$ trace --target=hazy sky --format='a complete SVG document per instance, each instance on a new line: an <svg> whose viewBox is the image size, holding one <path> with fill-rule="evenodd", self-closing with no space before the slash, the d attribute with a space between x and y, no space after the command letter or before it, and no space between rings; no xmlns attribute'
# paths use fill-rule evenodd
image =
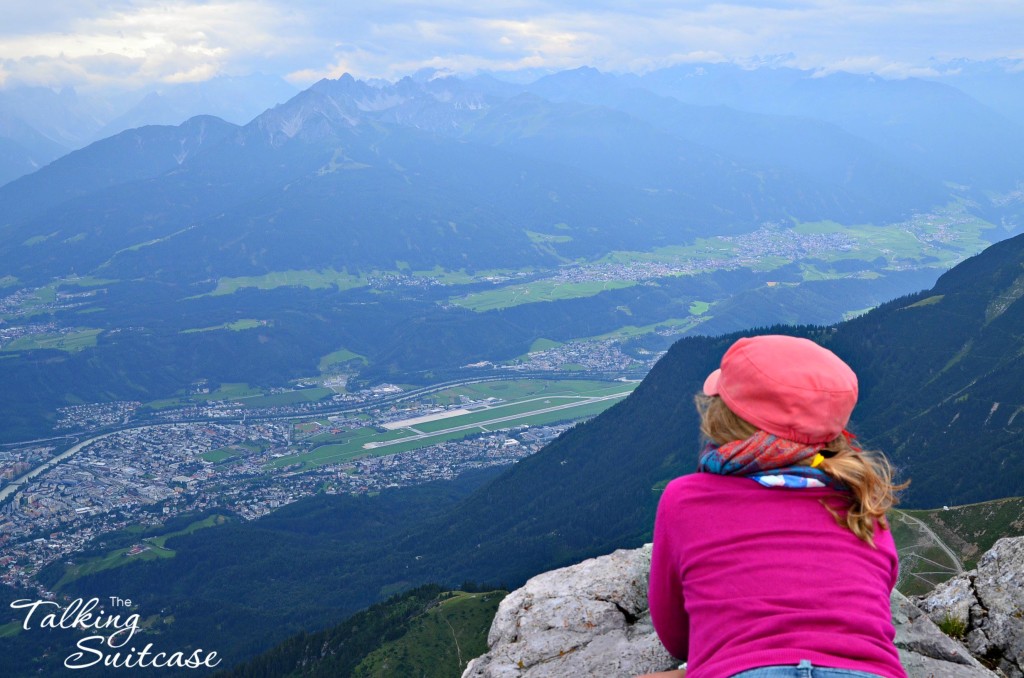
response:
<svg viewBox="0 0 1024 678"><path fill-rule="evenodd" d="M899 76L925 72L937 62L957 58L1024 58L1024 3L1019 0L770 0L763 2L701 2L681 0L574 0L563 2L536 0L366 0L0 0L0 87L21 84L133 87L155 83L201 81L220 74L241 75L258 72L280 75L300 86L348 71L357 76L395 78L428 66L462 72L482 70L561 69L587 65L610 71L644 71L682 61L742 61L781 57L785 63L806 68L878 73Z"/></svg>

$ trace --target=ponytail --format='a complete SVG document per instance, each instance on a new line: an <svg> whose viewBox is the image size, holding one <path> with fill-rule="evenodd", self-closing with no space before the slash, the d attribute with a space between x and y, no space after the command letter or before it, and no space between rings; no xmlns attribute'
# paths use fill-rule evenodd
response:
<svg viewBox="0 0 1024 678"><path fill-rule="evenodd" d="M897 502L896 492L906 487L909 483L894 485L892 480L893 472L890 463L880 452L862 450L843 434L824 446L821 452L824 459L817 467L850 489L846 505L835 506L823 501L823 506L835 517L837 524L850 530L859 538L874 547L873 537L876 525L889 530L886 514ZM758 428L735 414L720 397L698 394L695 399L701 419L701 431L706 438L717 445L748 438L757 432Z"/></svg>
<svg viewBox="0 0 1024 678"><path fill-rule="evenodd" d="M838 524L851 530L855 535L873 546L873 535L876 524L883 529L890 529L886 514L897 502L896 492L906 487L909 483L894 485L892 480L893 470L887 459L879 452L862 450L842 435L829 443L822 452L826 459L818 466L826 473L849 488L851 496L848 505L840 511L824 502L825 507L835 518Z"/></svg>

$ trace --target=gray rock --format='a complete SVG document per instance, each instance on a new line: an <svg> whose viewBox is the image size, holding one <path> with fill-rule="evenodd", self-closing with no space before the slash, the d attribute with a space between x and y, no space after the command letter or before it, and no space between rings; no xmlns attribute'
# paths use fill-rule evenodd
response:
<svg viewBox="0 0 1024 678"><path fill-rule="evenodd" d="M972 656L965 646L944 634L931 618L898 591L894 591L891 598L893 620L896 632L895 643L900 652L901 661L911 678L971 676L995 676Z"/></svg>
<svg viewBox="0 0 1024 678"><path fill-rule="evenodd" d="M650 544L638 550L622 550L566 568L538 575L502 601L488 636L489 652L469 664L463 677L501 677L544 678L560 676L629 676L674 668L678 663L663 648L654 631L647 608L647 587L650 562Z"/></svg>
<svg viewBox="0 0 1024 678"><path fill-rule="evenodd" d="M941 624L948 618L962 622L965 626L969 625L972 608L978 605L972 581L975 572L971 571L940 584L927 596L917 599L917 604L931 619L936 624Z"/></svg>
<svg viewBox="0 0 1024 678"><path fill-rule="evenodd" d="M662 647L651 625L646 596L650 561L650 544L638 550L625 550L536 576L503 600L488 635L489 651L469 664L462 678L565 678L581 676L627 677L674 668L678 663ZM892 607L897 646L910 678L993 678L997 676L973 658L964 646L943 634L925 613L898 592L893 594Z"/></svg>
<svg viewBox="0 0 1024 678"><path fill-rule="evenodd" d="M984 668L980 669L974 667L938 660L918 654L900 650L900 659L910 678L980 678L984 676L992 678L998 676Z"/></svg>
<svg viewBox="0 0 1024 678"><path fill-rule="evenodd" d="M1002 538L980 559L976 570L959 576L938 587L918 603L933 620L940 620L948 616L963 620L966 612L967 629L965 639L968 649L975 655L983 658L1009 678L1024 678L1024 537Z"/></svg>

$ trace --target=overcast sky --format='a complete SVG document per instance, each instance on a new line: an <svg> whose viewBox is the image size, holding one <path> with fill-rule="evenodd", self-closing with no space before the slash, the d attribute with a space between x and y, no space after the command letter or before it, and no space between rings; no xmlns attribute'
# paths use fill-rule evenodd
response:
<svg viewBox="0 0 1024 678"><path fill-rule="evenodd" d="M770 0L763 2L703 2L680 0L574 0L562 2L539 0L168 0L0 0L0 87L24 84L89 88L128 87L203 80L219 75L244 75L256 72L279 75L300 86L348 71L358 77L397 78L428 66L463 73L485 70L506 71L530 68L557 70L587 65L614 72L641 72L683 61L750 61L772 57L802 68L872 72L895 77L924 73L949 59L1024 58L1024 3L1020 0Z"/></svg>

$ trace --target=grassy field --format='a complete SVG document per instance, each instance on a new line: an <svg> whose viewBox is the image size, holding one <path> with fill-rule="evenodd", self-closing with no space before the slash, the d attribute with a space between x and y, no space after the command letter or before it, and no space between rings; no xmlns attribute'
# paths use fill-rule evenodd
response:
<svg viewBox="0 0 1024 678"><path fill-rule="evenodd" d="M1016 497L974 504L927 510L894 511L892 523L893 535L900 553L901 573L899 588L905 594L916 595L928 592L936 584L946 580L958 571L974 568L979 557L1003 537L1024 535L1024 498ZM938 539L952 554L941 548ZM924 523L931 533L919 524Z"/></svg>
<svg viewBox="0 0 1024 678"><path fill-rule="evenodd" d="M562 346L564 343L544 338L539 338L532 343L528 352L530 353L539 352Z"/></svg>
<svg viewBox="0 0 1024 678"><path fill-rule="evenodd" d="M331 396L335 393L332 389L320 387L321 388L308 388L262 395L240 397L235 399L248 408L276 407L320 400Z"/></svg>
<svg viewBox="0 0 1024 678"><path fill-rule="evenodd" d="M947 580L962 570L962 564L939 545L934 538L915 521L907 518L906 514L896 511L891 514L891 526L900 559L900 574L897 588L906 595L920 595L932 590L937 584Z"/></svg>
<svg viewBox="0 0 1024 678"><path fill-rule="evenodd" d="M536 244L564 243L573 241L572 236L561 234L547 234L529 230L526 230L525 232L530 241Z"/></svg>
<svg viewBox="0 0 1024 678"><path fill-rule="evenodd" d="M429 278L443 285L465 285L500 280L511 279L520 274L529 274L534 272L530 269L491 269L470 273L464 270L449 271L436 266L433 270L425 271L412 271L411 276L422 278Z"/></svg>
<svg viewBox="0 0 1024 678"><path fill-rule="evenodd" d="M32 236L21 243L26 246L32 246L40 244L55 236L58 233L56 232L48 234Z"/></svg>
<svg viewBox="0 0 1024 678"><path fill-rule="evenodd" d="M104 278L100 278L92 276L71 276L59 280L58 285L74 286L81 287L95 287L109 285L119 282L117 279Z"/></svg>
<svg viewBox="0 0 1024 678"><path fill-rule="evenodd" d="M266 325L266 321L254 319L240 319L235 321L227 322L218 325L200 328L192 328L179 331L183 334L195 333L222 330L239 331L257 328Z"/></svg>
<svg viewBox="0 0 1024 678"><path fill-rule="evenodd" d="M27 336L16 339L2 349L4 351L17 351L47 349L53 349L72 353L96 346L98 336L104 331L101 329L80 328L64 334L42 334Z"/></svg>
<svg viewBox="0 0 1024 678"><path fill-rule="evenodd" d="M130 564L134 562L173 557L175 552L166 549L152 548L133 556L127 555L131 548L121 548L113 551L101 557L90 559L83 563L72 566L55 586L58 590L63 586L81 577L105 570Z"/></svg>
<svg viewBox="0 0 1024 678"><path fill-rule="evenodd" d="M424 433L430 433L470 424L478 424L500 418L511 417L533 413L539 409L569 404L585 400L582 396L559 395L550 395L541 398L492 407L458 416L417 424L413 428ZM633 388L626 388L623 392L629 393ZM567 410L558 410L562 412Z"/></svg>
<svg viewBox="0 0 1024 678"><path fill-rule="evenodd" d="M0 626L0 638L15 636L21 631L23 622L13 621Z"/></svg>
<svg viewBox="0 0 1024 678"><path fill-rule="evenodd" d="M431 270L409 271L408 265L403 262L396 262L398 271L375 271L369 274L357 276L331 269L317 270L310 269L277 271L258 276L224 277L219 279L214 290L199 296L219 296L232 294L239 290L248 288L266 290L290 286L305 287L311 289L323 289L333 287L340 291L368 286L368 278L378 275L389 275L404 274L419 278L430 278L443 285L464 285L486 282L496 279L510 279L523 272L529 273L530 269L498 269L469 272L462 270L451 271L438 267Z"/></svg>
<svg viewBox="0 0 1024 678"><path fill-rule="evenodd" d="M327 371L334 366L343 364L352 361L358 361L364 363L368 362L366 357L343 348L328 354L320 359L318 366L319 371L322 373Z"/></svg>
<svg viewBox="0 0 1024 678"><path fill-rule="evenodd" d="M590 380L560 380L525 379L521 380L493 381L466 385L440 391L429 396L428 401L446 407L460 403L462 396L475 400L483 400L489 398L496 398L510 402L534 397L563 395L587 397L595 397L616 392L622 387L622 382L614 382Z"/></svg>
<svg viewBox="0 0 1024 678"><path fill-rule="evenodd" d="M327 464L337 464L368 456L385 456L410 451L438 443L459 439L486 432L482 427L438 434L401 443L402 438L410 438L416 434L406 429L389 433L396 434L389 439L399 441L382 447L367 449L362 446L366 443L383 441L374 436L369 439L354 440L343 444L325 445L303 454L279 458L269 465L274 466L284 466L300 462L302 469L308 469Z"/></svg>
<svg viewBox="0 0 1024 678"><path fill-rule="evenodd" d="M112 257L106 262L99 267L102 268L108 265L120 254L124 252L135 252L144 248L168 241L177 236L186 233L196 227L193 225L179 230L173 233L157 238L152 239L129 246L116 251Z"/></svg>
<svg viewBox="0 0 1024 678"><path fill-rule="evenodd" d="M204 459L216 464L241 457L247 456L252 453L261 451L265 448L258 443L250 442L238 443L227 447L215 449L200 455Z"/></svg>
<svg viewBox="0 0 1024 678"><path fill-rule="evenodd" d="M121 548L67 567L64 574L55 586L56 590L84 576L112 568L121 567L135 562L175 557L175 551L165 547L166 541L174 537L192 533L198 530L225 523L228 519L221 515L212 515L202 520L196 521L181 530L146 538L142 540L150 548L135 555L127 555L131 548Z"/></svg>
<svg viewBox="0 0 1024 678"><path fill-rule="evenodd" d="M800 234L811 235L841 233L852 238L857 243L853 249L842 252L831 252L819 258L829 261L848 259L872 260L877 257L885 258L891 267L899 261L918 260L933 256L939 260L928 264L933 267L947 268L987 247L989 242L982 237L984 231L995 228L993 224L968 214L955 206L948 206L931 214L917 215L909 222L879 226L869 225L846 226L831 222L796 223L793 230Z"/></svg>
<svg viewBox="0 0 1024 678"><path fill-rule="evenodd" d="M219 448L202 454L199 456L205 460L216 464L235 457L239 455L239 450L230 448Z"/></svg>
<svg viewBox="0 0 1024 678"><path fill-rule="evenodd" d="M217 390L204 394L196 394L152 401L147 403L147 407L158 410L189 405L197 403L223 401L233 401L249 408L259 408L281 406L305 402L311 402L332 396L336 392L331 389L322 387L297 389L276 393L268 393L244 383L223 383Z"/></svg>
<svg viewBox="0 0 1024 678"><path fill-rule="evenodd" d="M690 315L694 316L698 316L702 315L708 311L711 305L709 302L701 301L698 300L691 303L689 310Z"/></svg>
<svg viewBox="0 0 1024 678"><path fill-rule="evenodd" d="M400 637L385 643L364 658L352 674L359 678L401 676L417 676L425 678L443 678L460 675L470 660L484 653L487 648L487 634L499 603L507 594L504 590L481 593L451 592L413 621L408 631Z"/></svg>
<svg viewBox="0 0 1024 678"><path fill-rule="evenodd" d="M660 322L642 326L628 325L601 335L585 338L597 340L621 340L652 333L659 330L672 330L681 332L700 323L700 320L690 317L688 318L670 318Z"/></svg>
<svg viewBox="0 0 1024 678"><path fill-rule="evenodd" d="M933 305L939 303L943 299L945 295L934 295L921 300L909 305L904 308L908 308L923 307Z"/></svg>
<svg viewBox="0 0 1024 678"><path fill-rule="evenodd" d="M260 276L230 277L220 278L214 290L200 296L218 296L231 294L241 289L250 288L266 290L289 286L297 286L312 289L320 289L334 287L340 291L367 286L366 278L362 276L354 276L344 272L339 272L332 269L319 270L291 270L271 272Z"/></svg>
<svg viewBox="0 0 1024 678"><path fill-rule="evenodd" d="M218 389L207 394L198 394L192 397L193 400L228 400L253 396L262 395L263 392L245 383L229 383L221 383Z"/></svg>
<svg viewBox="0 0 1024 678"><path fill-rule="evenodd" d="M222 515L212 515L200 520L192 523L181 530L147 538L146 541L164 550L166 541L172 538L194 533L199 530L224 524L228 521L228 518ZM175 552L171 551L172 555Z"/></svg>
<svg viewBox="0 0 1024 678"><path fill-rule="evenodd" d="M314 421L307 421L296 423L294 426L295 431L299 434L308 434L322 426L329 426L330 422L326 419Z"/></svg>
<svg viewBox="0 0 1024 678"><path fill-rule="evenodd" d="M906 513L923 521L950 547L955 551L968 569L976 566L978 558L1000 538L1008 536L1024 536L1024 498L1016 497L960 506L924 511L906 511Z"/></svg>
<svg viewBox="0 0 1024 678"><path fill-rule="evenodd" d="M799 252L824 264L802 266L805 280L833 279L852 275L879 275L876 270L848 272L828 264L849 260L871 262L870 269L901 270L911 266L945 269L985 248L989 243L982 235L995 225L968 214L960 205L952 204L936 209L933 213L916 215L906 222L876 226L871 224L846 226L833 222L798 222L778 238L802 237ZM649 251L614 251L597 260L596 264L632 265L647 263L678 267L677 275L702 273L724 268L747 268L757 271L770 271L794 262L794 257L771 254L771 248L761 250L763 239L776 237L761 232L721 238L700 238L690 244L666 246ZM484 311L529 303L593 296L603 291L636 285L633 279L562 283L549 278L514 284L450 299L451 303L476 311ZM568 236L535 234L534 241L539 246L548 245ZM835 241L818 246L816 236L845 236L848 246L841 246ZM706 302L695 302L689 312L696 317L708 311Z"/></svg>
<svg viewBox="0 0 1024 678"><path fill-rule="evenodd" d="M344 431L335 435L329 432L319 434L311 438L309 442L333 445L343 445L349 443L356 444L360 450L363 444L368 442L392 440L414 435L414 432L402 429L384 432L379 432L372 426Z"/></svg>
<svg viewBox="0 0 1024 678"><path fill-rule="evenodd" d="M562 282L548 279L527 283L515 284L451 299L450 303L478 312L510 307L528 303L562 300L592 296L604 291L634 286L638 282L630 280L589 281L585 282Z"/></svg>
<svg viewBox="0 0 1024 678"><path fill-rule="evenodd" d="M493 397L508 401L502 405L458 416L416 425L415 430L407 428L384 432L369 427L347 431L337 435L326 433L313 437L310 442L322 444L308 452L277 458L268 465L272 468L279 468L298 463L304 469L322 465L342 463L359 457L388 455L412 450L495 430L524 425L536 426L591 417L620 402L621 398L597 401L587 399L616 394L626 395L636 387L636 383L581 381L518 380L507 382L488 382L449 389L432 396L435 402L457 404L459 396L464 395L478 400ZM546 412L537 412L560 404L572 404L567 408ZM363 447L368 443L390 443L369 448Z"/></svg>

